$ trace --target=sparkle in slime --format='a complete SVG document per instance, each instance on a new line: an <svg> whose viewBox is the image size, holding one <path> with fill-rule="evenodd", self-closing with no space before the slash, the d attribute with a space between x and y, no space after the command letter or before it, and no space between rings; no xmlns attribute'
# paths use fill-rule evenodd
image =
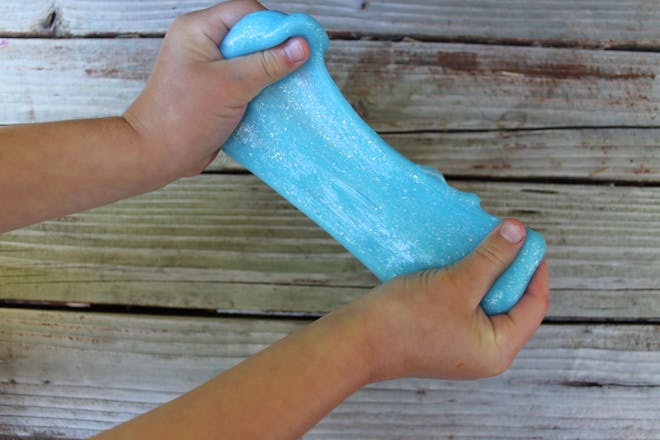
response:
<svg viewBox="0 0 660 440"><path fill-rule="evenodd" d="M451 188L437 170L413 163L385 143L355 112L334 83L325 66L324 55L329 43L326 32L317 21L305 14L288 15L273 11L260 11L245 16L230 31L221 45L223 57L232 58L276 46L292 36L303 36L310 45L311 55L306 64L295 72L265 89L251 102L243 119L223 148L227 154L265 182L323 228L343 245L382 281L404 274L450 265L470 253L500 221L483 210L476 195ZM539 233L528 229L525 243L515 261L498 279L481 302L482 308L490 315L507 312L518 301L545 253L545 241Z"/></svg>

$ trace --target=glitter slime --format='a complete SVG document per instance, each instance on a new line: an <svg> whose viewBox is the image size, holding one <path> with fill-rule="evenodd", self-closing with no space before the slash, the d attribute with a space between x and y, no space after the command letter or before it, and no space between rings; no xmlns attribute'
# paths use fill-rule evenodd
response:
<svg viewBox="0 0 660 440"><path fill-rule="evenodd" d="M273 11L261 11L247 15L233 27L220 46L223 56L229 59L273 47L293 36L304 36L311 48L310 60L297 71L265 89L251 102L243 119L223 148L228 155L255 174L323 228L342 244L382 281L407 273L450 265L470 253L500 221L482 210L477 195L459 191L449 186L437 170L415 164L387 145L355 112L335 85L324 64L324 54L329 43L327 34L319 23L305 14L288 15ZM545 242L540 234L528 229L526 241L513 264L501 275L481 302L482 308L490 315L506 312L518 301L545 252Z"/></svg>

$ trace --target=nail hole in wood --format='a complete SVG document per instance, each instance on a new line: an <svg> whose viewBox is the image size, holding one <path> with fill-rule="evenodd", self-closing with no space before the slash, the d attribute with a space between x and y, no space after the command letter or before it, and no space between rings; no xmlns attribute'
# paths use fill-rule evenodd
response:
<svg viewBox="0 0 660 440"><path fill-rule="evenodd" d="M44 28L49 30L53 30L55 27L57 22L58 16L57 11L53 10L48 15L44 20L43 23Z"/></svg>

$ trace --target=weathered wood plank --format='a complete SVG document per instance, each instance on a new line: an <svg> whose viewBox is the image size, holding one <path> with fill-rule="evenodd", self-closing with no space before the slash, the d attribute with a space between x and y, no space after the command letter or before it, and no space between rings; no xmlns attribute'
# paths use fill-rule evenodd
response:
<svg viewBox="0 0 660 440"><path fill-rule="evenodd" d="M574 179L613 182L660 182L660 129L565 129L561 130L541 130L465 132L405 133L383 134L385 141L413 161L440 169L447 177L458 176L528 179ZM221 153L207 170L219 172L238 171L245 169Z"/></svg>
<svg viewBox="0 0 660 440"><path fill-rule="evenodd" d="M646 53L407 42L358 41L334 41L328 53L328 65L338 85L360 114L377 130L395 131L572 127L645 126L660 127L657 117L660 104L660 53ZM117 114L121 113L141 89L153 63L160 39L98 39L62 40L9 39L0 44L0 95L4 104L0 109L0 123L4 124Z"/></svg>
<svg viewBox="0 0 660 440"><path fill-rule="evenodd" d="M504 376L475 382L456 382L408 379L376 384L359 391L326 418L304 438L424 439L453 437L522 438L656 438L660 433L660 369L660 326L544 325ZM139 414L190 389L304 324L300 322L244 319L205 319L150 317L2 309L0 313L0 395L0 432L4 436L84 437Z"/></svg>
<svg viewBox="0 0 660 440"><path fill-rule="evenodd" d="M20 2L14 1L5 1L0 3L0 35L6 36L19 35L44 36L51 33L51 23L52 15L55 10L53 1L49 0L25 0Z"/></svg>
<svg viewBox="0 0 660 440"><path fill-rule="evenodd" d="M264 0L267 7L288 12L304 12L314 15L332 34L349 35L377 35L389 37L405 36L441 40L487 40L522 44L575 44L600 47L627 46L646 48L660 48L660 15L656 3L642 0L604 1L589 0L577 3L566 0L543 0L532 2L521 0L498 1L470 0L434 0L394 1L330 0L319 2L300 0L282 1ZM216 3L208 0L186 0L174 2L151 0L134 1L26 0L19 2L4 2L0 6L0 35L22 35L77 36L131 34L162 34L177 15Z"/></svg>
<svg viewBox="0 0 660 440"><path fill-rule="evenodd" d="M206 175L172 184L166 189L102 208L0 235L0 299L79 302L262 311L323 312L352 300L376 283L372 275L322 230L251 175ZM652 188L472 182L455 182L455 186L481 195L485 209L499 216L514 216L546 235L554 299L552 318L609 319L658 319L660 312L660 188Z"/></svg>

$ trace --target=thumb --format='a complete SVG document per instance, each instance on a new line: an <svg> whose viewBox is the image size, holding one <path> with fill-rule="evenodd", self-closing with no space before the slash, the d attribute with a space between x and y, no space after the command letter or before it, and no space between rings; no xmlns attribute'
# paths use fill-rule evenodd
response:
<svg viewBox="0 0 660 440"><path fill-rule="evenodd" d="M458 282L464 287L465 295L470 300L470 306L476 308L486 293L497 279L512 263L523 245L525 237L525 228L518 220L510 219L505 219L488 235L472 253L452 267Z"/></svg>
<svg viewBox="0 0 660 440"><path fill-rule="evenodd" d="M253 99L265 87L283 78L305 63L311 53L306 41L300 37L294 37L276 47L233 59L223 61L231 71L230 78L233 82L232 86L240 99L246 103Z"/></svg>

